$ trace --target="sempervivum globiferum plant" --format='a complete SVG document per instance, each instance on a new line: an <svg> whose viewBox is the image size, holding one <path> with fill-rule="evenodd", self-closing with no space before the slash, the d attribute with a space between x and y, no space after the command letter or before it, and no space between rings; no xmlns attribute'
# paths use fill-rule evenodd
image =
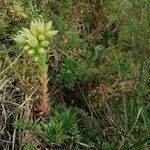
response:
<svg viewBox="0 0 150 150"><path fill-rule="evenodd" d="M58 32L59 31L52 30L52 22L44 23L44 21L39 19L38 21L32 21L30 25L30 29L24 28L23 27L21 31L17 32L19 33L15 36L14 40L26 51L28 51L28 54L32 56L37 63L40 71L41 90L42 94L41 104L40 104L39 108L41 115L45 115L45 116L49 115L50 107L50 106L48 103L48 88L47 86L48 82L48 78L47 74L48 70L48 66L47 66L46 62L48 58L47 50L49 45L49 39L56 35Z"/></svg>

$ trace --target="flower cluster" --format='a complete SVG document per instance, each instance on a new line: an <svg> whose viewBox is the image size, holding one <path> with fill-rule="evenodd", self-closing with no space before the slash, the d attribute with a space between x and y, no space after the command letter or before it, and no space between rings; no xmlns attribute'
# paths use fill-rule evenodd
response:
<svg viewBox="0 0 150 150"><path fill-rule="evenodd" d="M49 38L53 37L54 36L58 33L58 31L52 30L52 22L44 23L44 21L40 20L36 21L32 21L30 25L30 29L24 28L15 36L14 40L20 45L24 47L24 50L28 50L28 52L31 56L35 57L34 58L36 62L38 60L40 55L46 53L45 49L49 44Z"/></svg>

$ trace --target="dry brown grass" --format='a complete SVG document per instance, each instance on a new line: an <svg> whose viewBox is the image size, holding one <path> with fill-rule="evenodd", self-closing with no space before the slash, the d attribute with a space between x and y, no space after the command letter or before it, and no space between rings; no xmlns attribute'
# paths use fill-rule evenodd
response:
<svg viewBox="0 0 150 150"><path fill-rule="evenodd" d="M4 149L8 150L11 149L13 150L18 149L22 149L22 147L25 143L26 139L30 137L32 133L28 132L23 132L17 133L15 128L13 126L14 121L21 119L29 120L33 120L35 117L33 114L33 110L35 110L35 108L33 108L33 104L36 100L37 99L35 95L37 95L39 86L38 88L36 77L35 80L31 79L32 77L27 76L25 73L30 68L27 63L24 63L20 69L20 75L17 69L17 72L15 66L16 68L18 61L19 57L23 54L21 52L20 55L15 59L11 62L11 61L4 64L4 62L1 62L0 77L0 149ZM13 76L8 77L12 72ZM28 69L25 72L24 71L24 69ZM9 64L8 66L6 65Z"/></svg>

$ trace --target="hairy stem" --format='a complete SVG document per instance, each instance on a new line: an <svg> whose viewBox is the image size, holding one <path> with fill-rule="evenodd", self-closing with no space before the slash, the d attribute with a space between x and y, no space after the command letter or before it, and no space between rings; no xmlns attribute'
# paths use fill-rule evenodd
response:
<svg viewBox="0 0 150 150"><path fill-rule="evenodd" d="M50 106L48 102L48 78L47 74L48 70L48 67L46 63L46 55L42 55L44 56L41 56L38 62L38 63L41 73L40 79L41 83L41 93L42 97L41 102L39 107L40 113L41 115L45 116L49 116L50 110Z"/></svg>

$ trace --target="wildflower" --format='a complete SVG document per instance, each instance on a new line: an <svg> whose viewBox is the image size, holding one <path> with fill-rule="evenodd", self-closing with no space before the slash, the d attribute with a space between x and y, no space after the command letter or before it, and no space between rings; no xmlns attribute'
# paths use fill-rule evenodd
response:
<svg viewBox="0 0 150 150"><path fill-rule="evenodd" d="M20 45L24 47L24 50L28 51L28 54L34 57L35 61L38 61L40 55L47 52L46 51L45 49L49 44L49 38L53 37L54 36L58 33L58 31L52 30L52 23L50 20L48 23L44 23L44 21L39 19L40 20L35 21L31 21L30 28L31 29L24 28L20 31L19 32L14 38L15 41Z"/></svg>
<svg viewBox="0 0 150 150"><path fill-rule="evenodd" d="M44 21L43 20L40 20L36 21L32 21L30 25L30 29L24 28L14 37L14 39L19 45L23 46L24 50L29 52L27 53L33 57L35 62L37 62L38 65L41 73L40 75L41 87L42 91L41 92L42 98L41 103L39 108L40 112L40 114L44 116L49 116L50 106L48 102L48 94L47 96L48 89L47 85L48 81L48 75L47 77L48 71L48 67L46 61L47 63L47 57L46 52L47 54L46 48L48 47L49 43L49 38L53 37L54 36L59 32L54 30L52 30L52 22L44 23Z"/></svg>

